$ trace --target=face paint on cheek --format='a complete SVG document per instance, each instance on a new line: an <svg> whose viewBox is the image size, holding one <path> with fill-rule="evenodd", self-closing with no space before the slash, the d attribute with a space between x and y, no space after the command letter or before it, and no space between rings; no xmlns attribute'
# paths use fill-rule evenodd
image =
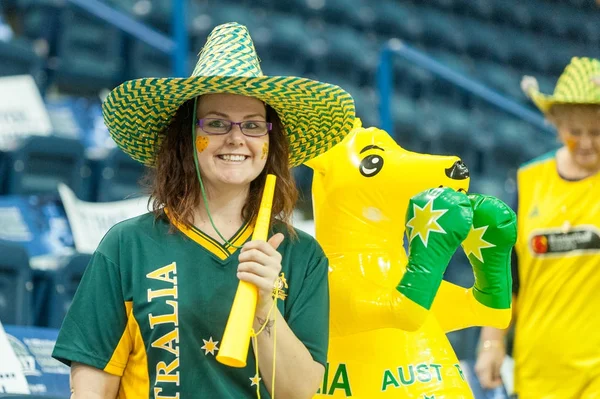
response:
<svg viewBox="0 0 600 399"><path fill-rule="evenodd" d="M569 150L569 151L574 152L577 146L577 139L568 137L570 138L568 138L565 139L565 144Z"/></svg>
<svg viewBox="0 0 600 399"><path fill-rule="evenodd" d="M201 153L202 152L208 147L209 142L209 138L205 136L198 136L197 135L195 144L197 152Z"/></svg>
<svg viewBox="0 0 600 399"><path fill-rule="evenodd" d="M269 148L269 144L265 142L263 145L262 150L261 160L266 159L266 158L268 154Z"/></svg>

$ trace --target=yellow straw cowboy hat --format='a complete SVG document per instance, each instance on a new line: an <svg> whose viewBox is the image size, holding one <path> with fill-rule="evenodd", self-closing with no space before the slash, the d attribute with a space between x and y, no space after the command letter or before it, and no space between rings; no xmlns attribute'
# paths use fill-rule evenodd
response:
<svg viewBox="0 0 600 399"><path fill-rule="evenodd" d="M523 90L543 113L548 113L552 106L556 104L600 104L600 86L596 83L600 76L600 60L591 58L583 58L574 57L559 78L552 95L546 95L539 92L537 82L534 78L525 76L521 84Z"/></svg>
<svg viewBox="0 0 600 399"><path fill-rule="evenodd" d="M246 27L236 23L227 23L214 28L200 54L191 78L148 78L129 81L112 90L103 104L104 120L112 137L119 147L134 159L148 166L154 166L156 150L161 141L163 129L168 125L180 106L187 101L207 93L228 93L254 97L270 105L278 114L282 121L289 141L290 155L290 166L296 166L324 152L342 140L352 127L355 116L354 102L351 96L338 86L299 77L272 77L263 75L252 40Z"/></svg>

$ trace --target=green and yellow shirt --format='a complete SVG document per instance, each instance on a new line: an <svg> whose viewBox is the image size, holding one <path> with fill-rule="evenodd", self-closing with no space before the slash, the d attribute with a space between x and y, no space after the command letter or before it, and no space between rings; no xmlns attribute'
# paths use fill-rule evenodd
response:
<svg viewBox="0 0 600 399"><path fill-rule="evenodd" d="M232 368L215 361L239 280L236 276L239 249L227 248L195 228L178 227L176 233L169 232L170 222L164 218L155 219L154 214L146 214L117 224L105 236L93 256L62 326L53 354L55 358L69 365L73 362L89 365L121 377L119 398L239 398L256 396L255 358L250 345L246 368ZM282 232L287 237L277 250L282 254L282 269L288 284L286 300L278 302L279 310L296 336L302 341L316 361L325 365L328 346L328 261L315 239L298 230L298 241L289 238L284 226L277 223L271 233ZM245 224L230 241L239 246L251 239L253 227ZM265 386L259 381L262 398L270 397Z"/></svg>

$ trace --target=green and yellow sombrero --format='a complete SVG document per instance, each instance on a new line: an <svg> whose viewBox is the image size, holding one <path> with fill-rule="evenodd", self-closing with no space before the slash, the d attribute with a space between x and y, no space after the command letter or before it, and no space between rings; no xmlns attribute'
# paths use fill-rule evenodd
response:
<svg viewBox="0 0 600 399"><path fill-rule="evenodd" d="M354 102L351 96L338 86L298 77L271 77L263 75L253 42L246 27L236 23L229 23L215 27L209 36L190 78L152 78L138 79L126 82L111 91L102 106L104 120L113 139L122 150L136 160L148 166L154 166L156 150L162 139L161 133L183 103L200 95L212 93L227 93L255 97L270 105L279 114L290 142L290 166L296 166L324 152L342 140L352 127L355 116Z"/></svg>
<svg viewBox="0 0 600 399"><path fill-rule="evenodd" d="M540 93L535 81L531 84L524 87L526 93L543 113L548 113L552 106L556 104L600 104L600 87L596 82L600 74L600 60L591 58L580 57L574 57L559 78L552 95L547 95Z"/></svg>

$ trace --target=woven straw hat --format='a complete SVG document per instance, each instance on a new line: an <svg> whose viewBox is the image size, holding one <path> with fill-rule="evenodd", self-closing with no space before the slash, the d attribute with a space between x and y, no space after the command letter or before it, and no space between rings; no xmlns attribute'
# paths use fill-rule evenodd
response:
<svg viewBox="0 0 600 399"><path fill-rule="evenodd" d="M574 57L559 78L552 95L547 95L540 93L536 81L527 76L524 80L523 89L536 105L543 113L548 113L552 106L556 104L600 104L600 87L596 82L600 74L600 60L589 58L582 58Z"/></svg>
<svg viewBox="0 0 600 399"><path fill-rule="evenodd" d="M296 166L324 152L342 140L352 127L355 116L354 102L351 96L338 86L298 77L271 77L263 75L252 40L246 27L236 23L229 23L215 27L209 36L190 78L148 78L129 81L112 90L103 104L103 116L112 138L122 150L136 160L148 166L154 166L156 148L161 143L163 129L168 125L180 106L187 101L203 94L216 93L228 93L254 97L267 103L277 112L283 123L290 145L290 166Z"/></svg>

